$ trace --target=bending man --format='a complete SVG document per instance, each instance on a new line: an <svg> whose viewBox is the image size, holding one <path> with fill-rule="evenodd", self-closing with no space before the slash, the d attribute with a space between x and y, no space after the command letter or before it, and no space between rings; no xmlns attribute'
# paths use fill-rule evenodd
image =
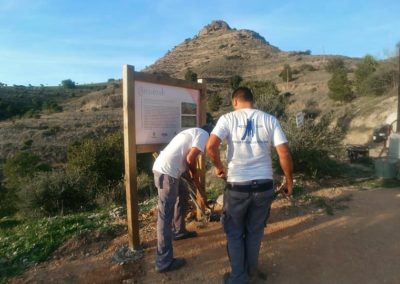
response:
<svg viewBox="0 0 400 284"><path fill-rule="evenodd" d="M184 130L176 135L161 153L156 160L153 167L154 177L159 196L158 205L157 234L157 247L156 264L155 268L157 272L165 272L178 269L185 265L186 262L184 258L173 258L173 252L172 239L177 240L198 236L195 231L186 231L185 218L189 194L185 184L180 179L182 174L189 170L193 182L197 185L198 177L196 169L196 161L199 154L204 151L211 128L207 125L203 128L192 128Z"/></svg>

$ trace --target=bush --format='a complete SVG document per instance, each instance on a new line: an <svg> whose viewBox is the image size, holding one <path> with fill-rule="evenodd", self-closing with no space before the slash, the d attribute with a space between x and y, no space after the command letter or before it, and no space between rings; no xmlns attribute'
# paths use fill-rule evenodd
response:
<svg viewBox="0 0 400 284"><path fill-rule="evenodd" d="M361 95L380 96L384 94L390 90L395 85L396 79L398 76L398 71L396 70L384 68L379 68L374 72L367 77L358 87L359 94Z"/></svg>
<svg viewBox="0 0 400 284"><path fill-rule="evenodd" d="M15 195L15 191L13 190L8 189L4 187L3 187L0 182L0 219L6 216L12 216L16 211L17 210L16 205L17 196Z"/></svg>
<svg viewBox="0 0 400 284"><path fill-rule="evenodd" d="M238 75L235 75L231 77L230 78L229 82L232 90L234 90L240 86L240 84L243 80L243 78L242 77Z"/></svg>
<svg viewBox="0 0 400 284"><path fill-rule="evenodd" d="M41 161L40 157L32 153L26 152L19 152L11 158L6 161L3 168L6 186L8 188L17 190L25 183L25 179L33 177L35 173L42 171L48 171L51 169L49 165Z"/></svg>
<svg viewBox="0 0 400 284"><path fill-rule="evenodd" d="M71 145L68 147L67 154L67 172L79 172L90 179L89 186L96 196L101 193L107 191L110 187L117 184L122 179L124 166L123 138L121 133L115 133L101 139L95 140L86 140L79 144Z"/></svg>
<svg viewBox="0 0 400 284"><path fill-rule="evenodd" d="M292 81L293 80L291 67L290 66L289 64L285 64L283 70L280 72L279 77L281 77L284 82Z"/></svg>
<svg viewBox="0 0 400 284"><path fill-rule="evenodd" d="M252 90L257 108L264 111L274 115L279 118L284 117L286 105L288 104L288 99L291 94L287 93L279 95L279 91L276 85L273 81L267 81L250 81L242 83L242 85L247 87Z"/></svg>
<svg viewBox="0 0 400 284"><path fill-rule="evenodd" d="M335 159L341 158L343 154L343 148L341 145L343 134L339 128L334 128L330 127L332 120L332 115L324 115L319 122L315 122L312 120L305 120L304 126L297 129L294 117L282 122L282 126L286 134L289 144L294 164L294 169L295 173L300 173L312 177L327 175L336 175L340 172Z"/></svg>
<svg viewBox="0 0 400 284"><path fill-rule="evenodd" d="M303 64L299 67L299 71L301 72L308 71L312 72L310 71L315 71L317 70L313 65L309 64Z"/></svg>
<svg viewBox="0 0 400 284"><path fill-rule="evenodd" d="M20 194L24 194L26 201L29 214L36 213L47 215L55 215L80 211L84 211L93 208L94 204L94 197L92 192L88 188L88 179L83 173L73 172L67 173L63 171L53 171L51 172L47 172L37 173L30 181L26 188L22 190Z"/></svg>
<svg viewBox="0 0 400 284"><path fill-rule="evenodd" d="M218 111L222 103L222 98L217 94L210 94L212 95L208 96L208 109L213 112Z"/></svg>
<svg viewBox="0 0 400 284"><path fill-rule="evenodd" d="M65 79L67 80L63 80L61 83L62 87L69 89L72 89L76 87L76 83L70 79Z"/></svg>
<svg viewBox="0 0 400 284"><path fill-rule="evenodd" d="M188 69L185 74L185 79L186 81L197 82L197 74L190 69Z"/></svg>
<svg viewBox="0 0 400 284"><path fill-rule="evenodd" d="M306 102L305 107L305 109L303 109L305 119L314 119L320 115L321 111L319 108L318 103L316 100L310 99Z"/></svg>
<svg viewBox="0 0 400 284"><path fill-rule="evenodd" d="M362 61L357 64L357 68L355 71L355 83L356 89L359 94L363 94L363 88L364 82L366 82L369 76L373 74L378 66L378 62L371 56L370 55L366 55L363 59Z"/></svg>
<svg viewBox="0 0 400 284"><path fill-rule="evenodd" d="M328 82L329 94L328 94L330 98L336 101L340 101L345 102L351 101L354 97L353 98L353 93L351 87L351 82L348 80L346 71L343 69L337 69L333 74L331 78Z"/></svg>
<svg viewBox="0 0 400 284"><path fill-rule="evenodd" d="M325 67L326 71L327 71L330 73L334 73L339 70L346 70L344 61L342 60L344 59L339 58L335 57L337 58L332 58L328 60L327 64Z"/></svg>

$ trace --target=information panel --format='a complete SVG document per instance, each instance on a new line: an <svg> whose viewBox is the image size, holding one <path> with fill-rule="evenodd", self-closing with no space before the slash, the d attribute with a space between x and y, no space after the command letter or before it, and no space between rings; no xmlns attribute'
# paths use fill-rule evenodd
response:
<svg viewBox="0 0 400 284"><path fill-rule="evenodd" d="M139 81L135 81L135 117L136 139L136 144L153 144L168 143L177 133L186 128L195 127L198 125L199 119L200 91L195 89L189 89Z"/></svg>

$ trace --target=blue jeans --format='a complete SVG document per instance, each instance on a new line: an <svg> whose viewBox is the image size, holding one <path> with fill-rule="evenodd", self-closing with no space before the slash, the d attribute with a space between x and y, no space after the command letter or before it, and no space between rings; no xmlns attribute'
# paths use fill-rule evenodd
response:
<svg viewBox="0 0 400 284"><path fill-rule="evenodd" d="M161 270L168 267L173 262L173 249L172 240L174 236L179 236L186 233L185 218L189 195L188 191L183 182L179 179L163 174L154 171L154 177L155 185L158 190L158 207L157 230L157 245L156 268Z"/></svg>
<svg viewBox="0 0 400 284"><path fill-rule="evenodd" d="M258 267L258 256L265 225L269 215L270 207L274 197L274 192L272 186L270 189L260 192L239 192L230 190L226 190L224 194L224 199L223 212L221 220L225 232L227 237L227 246L228 254L231 266L231 271L229 279L229 283L248 283L250 275L256 274Z"/></svg>

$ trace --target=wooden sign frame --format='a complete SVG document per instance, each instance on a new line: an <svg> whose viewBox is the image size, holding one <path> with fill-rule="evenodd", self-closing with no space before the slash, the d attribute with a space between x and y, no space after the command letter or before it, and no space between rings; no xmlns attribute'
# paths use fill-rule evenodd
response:
<svg viewBox="0 0 400 284"><path fill-rule="evenodd" d="M141 72L135 72L134 66L128 65L123 65L123 117L124 139L125 173L125 187L126 193L127 215L129 249L134 250L141 250L139 230L139 213L137 187L137 166L136 155L139 153L148 153L157 152L164 148L167 144L150 144L136 145L135 115L135 81L145 82L170 86L199 90L200 92L199 118L197 127L203 126L206 122L206 83L199 80L199 83L181 80L159 75L155 75ZM203 154L199 159L200 183L202 188L197 190L205 191L205 160Z"/></svg>

